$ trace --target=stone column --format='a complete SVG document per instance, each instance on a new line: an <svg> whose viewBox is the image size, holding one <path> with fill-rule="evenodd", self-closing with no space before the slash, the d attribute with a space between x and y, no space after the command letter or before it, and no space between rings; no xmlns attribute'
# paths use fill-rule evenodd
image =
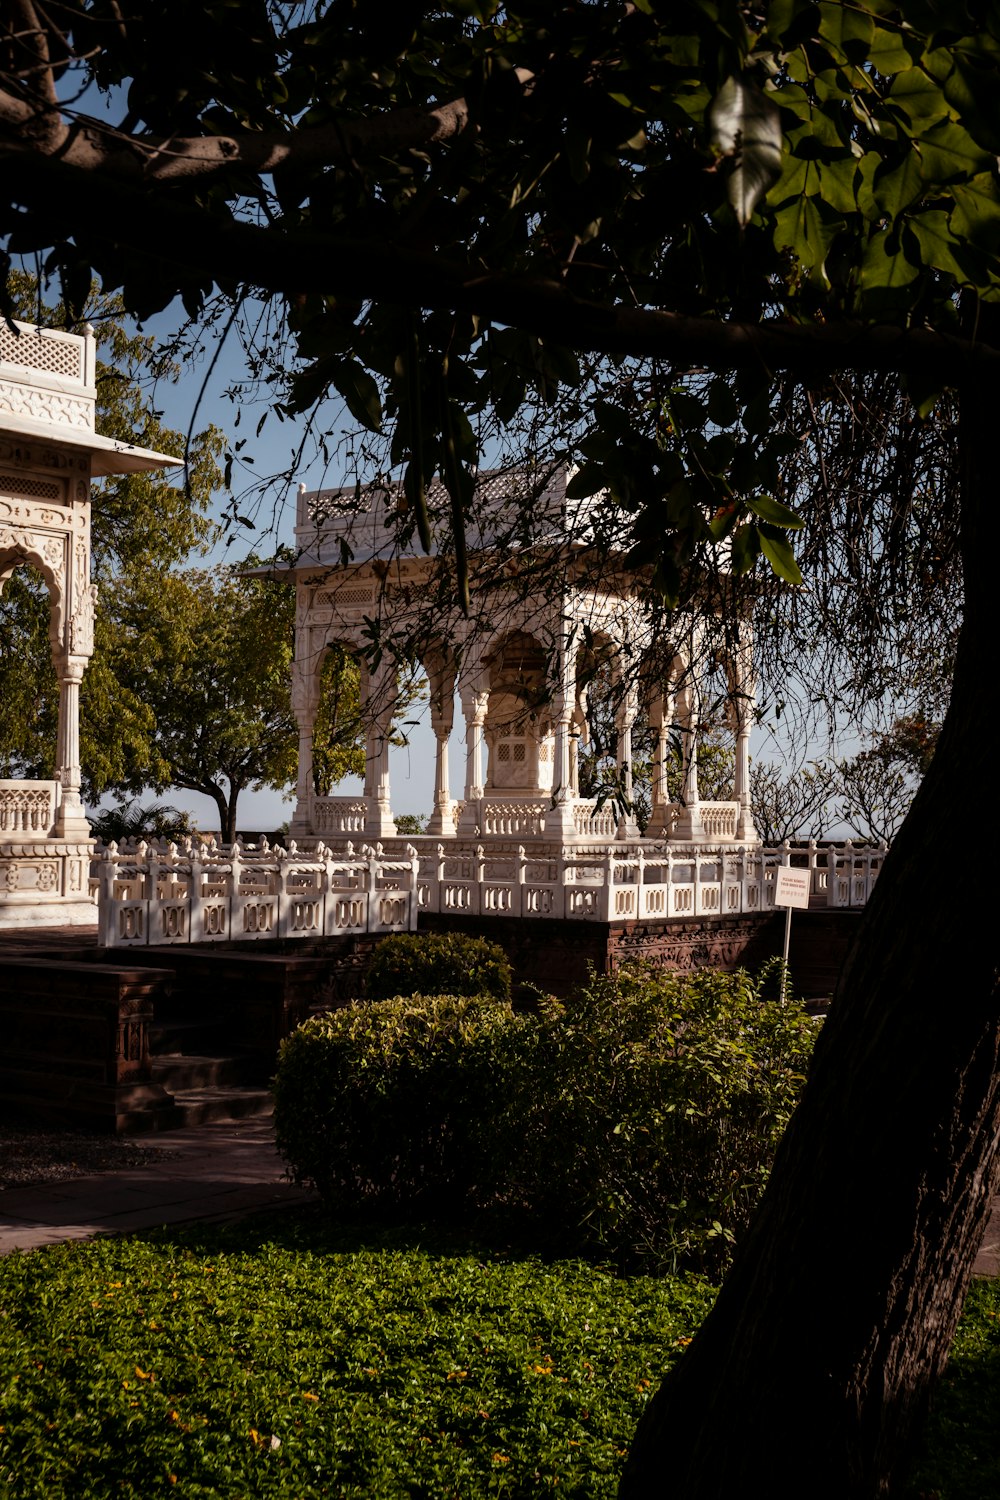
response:
<svg viewBox="0 0 1000 1500"><path fill-rule="evenodd" d="M366 734L366 771L365 794L368 806L364 835L374 838L394 837L396 829L391 810L389 755L392 719L396 703L397 673L395 664L384 660L370 677L368 697L370 717Z"/></svg>
<svg viewBox="0 0 1000 1500"><path fill-rule="evenodd" d="M465 806L459 822L459 833L472 834L479 826L480 804L484 795L482 772L483 731L489 703L489 691L479 684L474 687L463 690L462 707L465 724L466 746Z"/></svg>
<svg viewBox="0 0 1000 1500"><path fill-rule="evenodd" d="M743 842L759 842L759 837L753 820L750 781L750 737L755 705L755 683L752 664L752 641L749 622L742 622L740 645L733 661L730 676L731 698L731 722L735 737L734 798L739 805L735 838Z"/></svg>
<svg viewBox="0 0 1000 1500"><path fill-rule="evenodd" d="M633 790L632 730L638 715L638 701L636 689L629 684L616 713L617 747L616 755L619 771L620 784L626 807L622 809L616 832L617 839L632 839L640 837L632 806Z"/></svg>
<svg viewBox="0 0 1000 1500"><path fill-rule="evenodd" d="M81 795L81 775L79 745L79 692L87 657L67 656L58 664L59 698L55 775L61 787L61 801L56 815L55 832L57 837L67 839L91 839L90 827L85 815Z"/></svg>
<svg viewBox="0 0 1000 1500"><path fill-rule="evenodd" d="M672 833L673 821L672 810L667 781L667 764L669 753L669 731L674 718L675 706L673 693L665 692L654 703L650 722L657 732L657 744L652 772L651 805L651 817L646 832L647 837L668 837Z"/></svg>
<svg viewBox="0 0 1000 1500"><path fill-rule="evenodd" d="M574 798L575 774L571 751L571 734L577 702L576 673L576 644L573 632L568 629L558 652L556 689L552 701L552 720L554 733L552 805L545 813L545 836L565 844L574 842L577 837Z"/></svg>
<svg viewBox="0 0 1000 1500"><path fill-rule="evenodd" d="M450 794L448 752L454 717L454 697L456 674L456 665L453 658L442 652L428 661L427 666L430 689L431 722L436 744L434 804L427 826L428 834L450 837L455 835L454 807Z"/></svg>
<svg viewBox="0 0 1000 1500"><path fill-rule="evenodd" d="M675 825L675 831L678 838L696 840L703 837L698 779L697 744L700 720L700 703L696 684L688 678L678 695L678 715L681 733L683 760L682 806Z"/></svg>
<svg viewBox="0 0 1000 1500"><path fill-rule="evenodd" d="M315 831L313 827L313 738L319 698L320 672L318 664L310 670L308 663L296 661L293 667L292 705L298 728L298 760L296 790L296 802L290 826L291 835L299 838L312 836Z"/></svg>

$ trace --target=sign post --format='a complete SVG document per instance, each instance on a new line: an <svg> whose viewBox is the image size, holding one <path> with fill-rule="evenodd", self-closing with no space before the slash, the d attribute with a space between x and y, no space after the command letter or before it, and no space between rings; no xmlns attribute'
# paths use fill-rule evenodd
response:
<svg viewBox="0 0 1000 1500"><path fill-rule="evenodd" d="M784 983L787 979L790 945L791 916L793 908L808 909L812 879L812 871L783 865L778 867L776 872L774 906L786 908L786 916L783 957Z"/></svg>

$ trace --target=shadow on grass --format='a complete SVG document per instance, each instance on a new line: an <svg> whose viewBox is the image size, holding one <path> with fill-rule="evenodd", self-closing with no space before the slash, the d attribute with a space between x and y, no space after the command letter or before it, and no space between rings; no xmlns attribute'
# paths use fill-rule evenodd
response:
<svg viewBox="0 0 1000 1500"><path fill-rule="evenodd" d="M131 1233L129 1239L154 1246L177 1247L196 1255L254 1253L268 1246L317 1254L344 1255L375 1252L394 1253L418 1252L444 1259L474 1258L497 1262L579 1260L607 1270L621 1269L610 1265L606 1256L587 1255L574 1238L543 1233L522 1222L505 1225L496 1215L469 1222L416 1223L371 1216L348 1219L338 1218L320 1204L308 1204L271 1213L263 1212L230 1223L175 1226Z"/></svg>

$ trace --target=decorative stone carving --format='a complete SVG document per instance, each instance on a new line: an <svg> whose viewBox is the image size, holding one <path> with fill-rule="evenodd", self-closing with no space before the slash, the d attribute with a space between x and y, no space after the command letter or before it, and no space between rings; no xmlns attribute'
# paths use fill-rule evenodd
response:
<svg viewBox="0 0 1000 1500"><path fill-rule="evenodd" d="M0 410L85 431L93 431L93 401L86 398L69 396L58 392L21 387L8 381L0 381Z"/></svg>

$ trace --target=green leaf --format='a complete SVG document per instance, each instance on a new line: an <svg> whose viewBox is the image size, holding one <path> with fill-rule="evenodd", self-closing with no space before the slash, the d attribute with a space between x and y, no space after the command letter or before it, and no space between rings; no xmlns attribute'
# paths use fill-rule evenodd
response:
<svg viewBox="0 0 1000 1500"><path fill-rule="evenodd" d="M940 209L912 216L908 221L908 227L916 237L925 263L951 275L960 283L969 281L969 273L955 257L954 250L962 244L952 231L947 214Z"/></svg>
<svg viewBox="0 0 1000 1500"><path fill-rule="evenodd" d="M836 49L841 56L860 62L868 58L875 33L875 23L870 13L858 6L839 3L834 0L822 0L819 6L819 35Z"/></svg>
<svg viewBox="0 0 1000 1500"><path fill-rule="evenodd" d="M332 374L332 383L343 398L352 416L370 430L376 432L381 431L382 409L378 387L372 376L356 360L344 359L335 364Z"/></svg>
<svg viewBox="0 0 1000 1500"><path fill-rule="evenodd" d="M968 183L955 185L952 190L954 202L951 219L953 229L957 235L982 248L994 250L1000 246L1000 194L992 173L983 173L972 178Z"/></svg>
<svg viewBox="0 0 1000 1500"><path fill-rule="evenodd" d="M910 122L925 127L938 120L947 118L949 114L948 103L939 83L928 75L922 68L917 67L901 72L894 78L889 94L889 99L905 116Z"/></svg>
<svg viewBox="0 0 1000 1500"><path fill-rule="evenodd" d="M755 525L747 523L733 531L730 543L731 568L734 575L740 576L752 570L761 551L761 543L758 529Z"/></svg>
<svg viewBox="0 0 1000 1500"><path fill-rule="evenodd" d="M737 421L739 414L739 404L729 383L721 379L716 379L711 384L708 397L708 414L711 421L719 427L729 427Z"/></svg>
<svg viewBox="0 0 1000 1500"><path fill-rule="evenodd" d="M953 69L944 83L944 96L957 112L962 122L979 143L993 152L1000 152L1000 129L997 122L997 95L998 81L996 61L974 60L955 52Z"/></svg>
<svg viewBox="0 0 1000 1500"><path fill-rule="evenodd" d="M759 532L761 549L775 574L790 584L801 585L803 580L788 539L768 526L761 526Z"/></svg>
<svg viewBox="0 0 1000 1500"><path fill-rule="evenodd" d="M735 164L728 177L727 193L740 226L748 225L757 205L781 173L782 135L779 113L773 101L746 75L735 75L726 80L710 105L708 123L711 143L721 155L735 158Z"/></svg>
<svg viewBox="0 0 1000 1500"><path fill-rule="evenodd" d="M819 185L819 193L823 201L836 213L847 214L858 212L857 190L858 164L854 158L846 156L841 160L831 163L820 161L815 163Z"/></svg>
<svg viewBox="0 0 1000 1500"><path fill-rule="evenodd" d="M808 270L824 285L829 285L825 265L829 248L837 234L844 226L843 220L825 217L819 199L811 197L804 197L784 206L774 217L774 242L777 249L789 249L794 253L804 268Z"/></svg>
<svg viewBox="0 0 1000 1500"><path fill-rule="evenodd" d="M865 290L897 291L909 287L919 272L919 266L911 263L901 248L894 248L897 244L889 231L882 231L872 236L865 250L861 268L860 283Z"/></svg>
<svg viewBox="0 0 1000 1500"><path fill-rule="evenodd" d="M887 76L898 74L914 66L920 51L920 43L916 38L906 37L899 31L891 31L882 27L876 27L868 50L867 61L877 72Z"/></svg>
<svg viewBox="0 0 1000 1500"><path fill-rule="evenodd" d="M984 172L991 164L990 154L978 145L963 127L948 119L922 133L919 139L925 181L939 183L953 177L971 176Z"/></svg>
<svg viewBox="0 0 1000 1500"><path fill-rule="evenodd" d="M747 502L749 509L763 521L788 529L801 529L805 523L792 510L770 495L760 495Z"/></svg>
<svg viewBox="0 0 1000 1500"><path fill-rule="evenodd" d="M901 164L884 165L876 171L872 188L873 199L881 211L894 220L923 194L925 187L920 156L912 147L908 147Z"/></svg>

